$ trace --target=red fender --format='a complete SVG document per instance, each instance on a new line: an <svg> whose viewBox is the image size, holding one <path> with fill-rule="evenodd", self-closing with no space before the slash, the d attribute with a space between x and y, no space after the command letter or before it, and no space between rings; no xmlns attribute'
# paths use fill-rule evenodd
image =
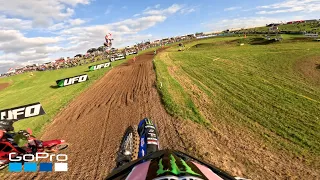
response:
<svg viewBox="0 0 320 180"><path fill-rule="evenodd" d="M55 145L61 144L65 142L64 140L50 140L48 141L43 141L42 143L44 147L51 147Z"/></svg>
<svg viewBox="0 0 320 180"><path fill-rule="evenodd" d="M0 130L0 138L1 140L4 134L3 130Z"/></svg>
<svg viewBox="0 0 320 180"><path fill-rule="evenodd" d="M6 152L0 151L0 158L4 156L10 156L8 155L12 152Z"/></svg>

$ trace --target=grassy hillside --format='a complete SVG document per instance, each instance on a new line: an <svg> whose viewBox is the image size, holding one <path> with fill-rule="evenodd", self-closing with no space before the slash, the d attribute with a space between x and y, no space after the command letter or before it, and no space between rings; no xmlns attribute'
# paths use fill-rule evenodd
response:
<svg viewBox="0 0 320 180"><path fill-rule="evenodd" d="M279 28L280 31L295 32L303 32L303 31L316 33L320 33L320 23L316 23L317 22L313 23L308 23L292 24L288 24L280 25ZM250 31L261 32L268 32L269 27L257 27L255 28L244 29L239 32L246 32Z"/></svg>
<svg viewBox="0 0 320 180"><path fill-rule="evenodd" d="M226 124L232 127L248 130L271 146L277 149L283 149L299 157L306 157L308 163L315 163L314 167L319 166L320 148L320 82L315 78L320 78L320 69L317 69L316 64L320 64L320 55L319 42L297 42L289 40L273 43L251 43L260 37L247 38L249 39L225 38L215 38L188 43L186 51L179 52L177 47L171 48L166 52L157 56L155 61L158 83L167 111L174 115L201 123L216 129L216 124ZM245 46L239 46L239 42L245 42Z"/></svg>

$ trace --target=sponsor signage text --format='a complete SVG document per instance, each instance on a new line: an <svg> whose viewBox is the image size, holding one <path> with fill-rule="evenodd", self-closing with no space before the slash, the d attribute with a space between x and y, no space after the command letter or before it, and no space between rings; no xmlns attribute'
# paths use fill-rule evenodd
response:
<svg viewBox="0 0 320 180"><path fill-rule="evenodd" d="M82 75L80 75L76 76L63 79L59 80L56 81L58 87L63 87L79 83L84 82L88 80L89 80L88 75L84 74Z"/></svg>
<svg viewBox="0 0 320 180"><path fill-rule="evenodd" d="M39 102L31 104L30 104L18 107L2 110L0 110L0 119L1 121L6 120L10 120L17 121L19 120L37 116L45 114L45 112L43 108Z"/></svg>
<svg viewBox="0 0 320 180"><path fill-rule="evenodd" d="M109 61L108 63L104 63L96 65L89 66L89 71L100 70L98 69L110 67L111 63Z"/></svg>
<svg viewBox="0 0 320 180"><path fill-rule="evenodd" d="M123 55L121 55L116 57L111 57L111 61L113 61L127 58Z"/></svg>

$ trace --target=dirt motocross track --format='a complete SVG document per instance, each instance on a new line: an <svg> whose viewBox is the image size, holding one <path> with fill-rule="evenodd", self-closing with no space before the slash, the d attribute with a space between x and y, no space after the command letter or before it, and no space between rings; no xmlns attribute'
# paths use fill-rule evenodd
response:
<svg viewBox="0 0 320 180"><path fill-rule="evenodd" d="M115 157L124 131L130 125L137 125L139 121L145 117L150 117L158 127L161 147L183 151L213 164L229 172L233 175L256 179L302 179L315 179L320 171L307 167L300 161L287 158L280 153L275 153L244 131L235 130L227 125L216 123L215 126L220 132L203 127L188 120L182 120L176 119L167 114L163 106L155 85L156 79L152 61L154 54L150 52L137 57L136 62L129 61L113 69L72 102L63 111L59 113L50 125L46 127L45 134L40 138L46 140L60 138L70 143L70 147L61 153L68 154L68 172L55 173L51 172L31 173L7 173L1 179L54 179L79 180L104 179L115 166Z"/></svg>
<svg viewBox="0 0 320 180"><path fill-rule="evenodd" d="M153 53L149 53L138 56L136 62L129 61L109 71L106 75L78 97L53 120L52 124L48 126L42 139L50 139L61 138L66 140L71 146L62 153L68 154L68 172L60 173L16 173L9 179L104 179L115 166L115 156L117 151L123 134L129 125L137 125L142 118L150 116L159 128L159 132L161 136L161 142L165 147L183 150L184 146L176 132L176 126L174 126L174 119L168 115L161 104L160 99L155 86L155 75L152 62Z"/></svg>

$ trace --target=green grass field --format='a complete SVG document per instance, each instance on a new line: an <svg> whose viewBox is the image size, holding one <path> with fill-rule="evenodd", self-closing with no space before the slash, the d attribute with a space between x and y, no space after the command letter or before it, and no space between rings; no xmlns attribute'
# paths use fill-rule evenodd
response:
<svg viewBox="0 0 320 180"><path fill-rule="evenodd" d="M197 41L187 44L186 50L178 53L178 47L172 47L164 53L157 56L155 60L158 86L167 111L171 114L203 124L214 128L214 124L209 121L200 110L200 107L205 105L207 110L213 118L215 123L224 123L239 127L246 128L261 137L261 139L276 149L284 149L300 157L305 156L308 162L316 162L315 156L319 160L320 152L320 84L316 84L313 80L303 75L296 69L297 63L316 56L320 58L319 42L298 42L286 41L273 43L265 45L250 45L246 43L252 41L252 39L245 40L232 37L228 38L214 38ZM239 46L239 42L245 42L245 46ZM313 71L317 71L315 66Z"/></svg>
<svg viewBox="0 0 320 180"><path fill-rule="evenodd" d="M88 66L108 62L106 59L105 61L99 61L81 66L65 69L51 71L37 72L33 72L34 76L30 76L30 73L26 73L10 77L0 79L0 83L10 83L10 86L5 89L0 91L0 109L5 109L19 106L32 103L39 102L41 103L47 115L40 116L19 121L14 123L15 131L22 129L31 128L36 136L41 135L42 131L46 124L50 122L58 112L62 109L71 101L82 92L111 69L110 67L88 72ZM55 88L51 86L56 86L56 80L74 76L86 73L89 77L88 81L65 87L59 88ZM112 68L126 61L127 60L121 60L119 61L112 62ZM133 57L133 55L131 55L126 57L129 59ZM151 51L154 49L150 49L146 51ZM140 54L145 52L139 52Z"/></svg>

